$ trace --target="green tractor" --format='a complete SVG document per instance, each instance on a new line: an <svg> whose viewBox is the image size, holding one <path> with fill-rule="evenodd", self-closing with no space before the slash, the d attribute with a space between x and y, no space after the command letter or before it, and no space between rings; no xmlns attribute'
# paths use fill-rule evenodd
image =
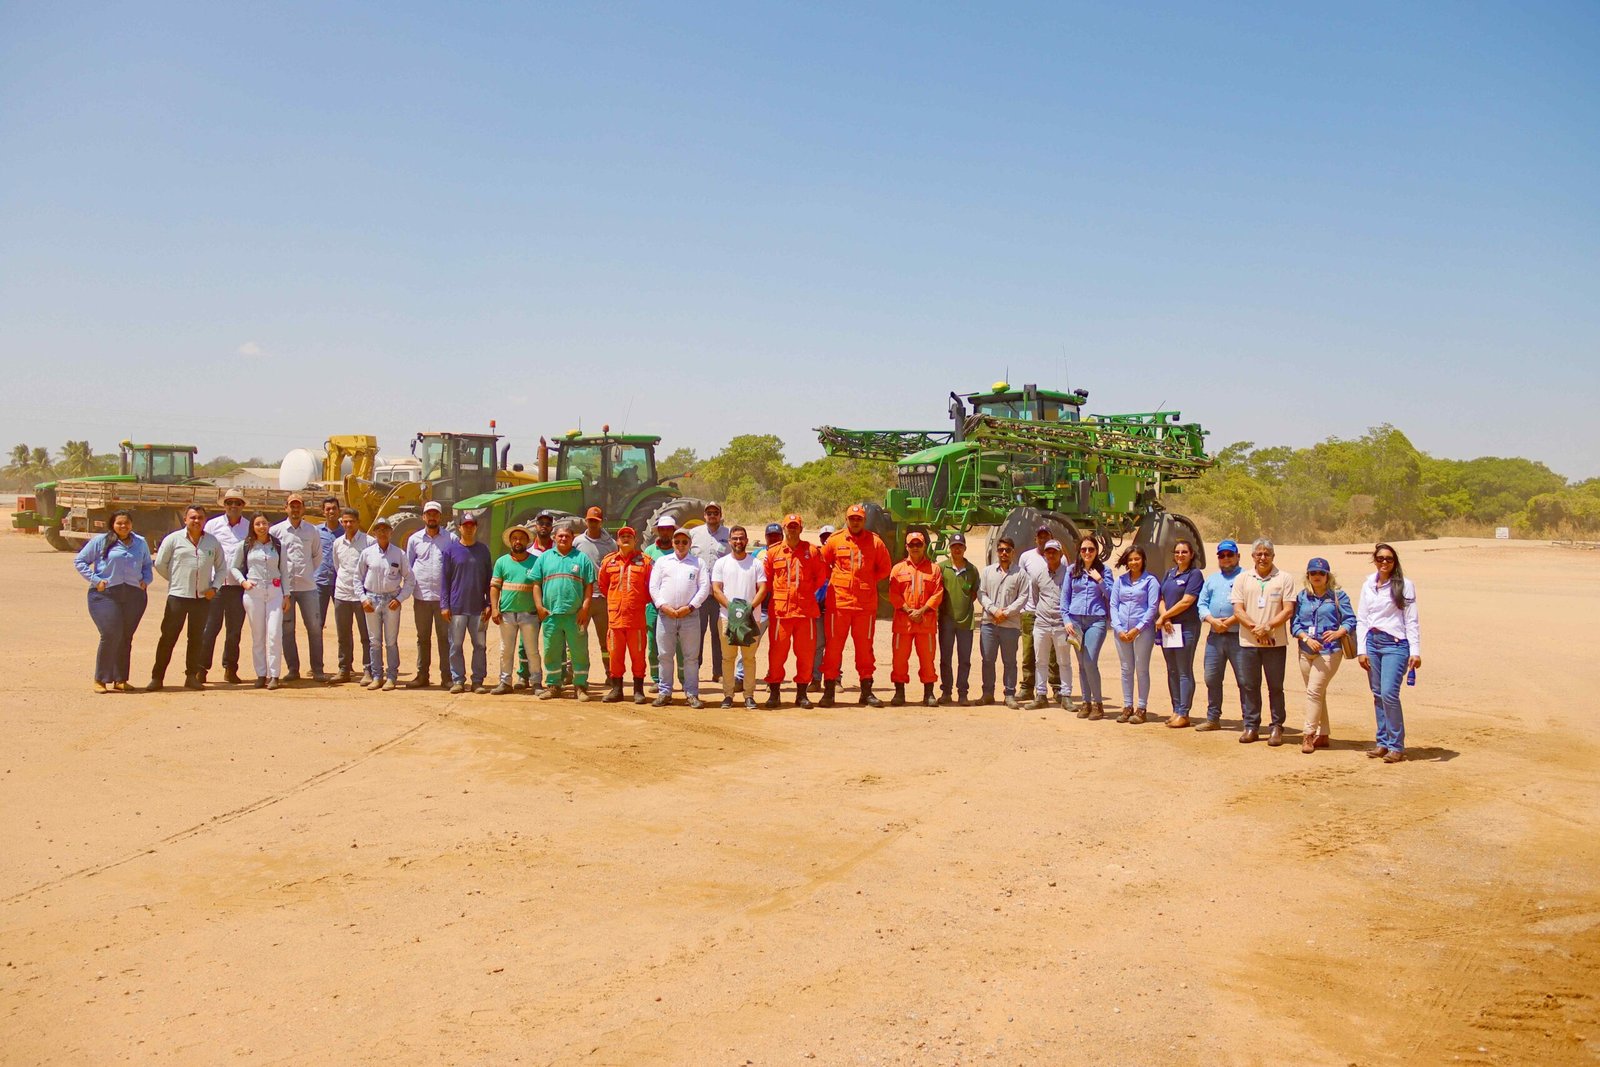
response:
<svg viewBox="0 0 1600 1067"><path fill-rule="evenodd" d="M482 540L498 555L508 550L505 537L512 527L529 527L540 512L550 510L558 523L581 525L581 517L591 505L604 508L609 529L625 523L643 531L663 514L691 516L698 522L700 501L680 496L673 478L682 477L685 471L662 477L657 472L655 450L661 439L656 436L611 434L607 425L599 435L584 435L575 430L552 441L541 440L537 474L504 466L505 454L495 463L495 435L420 434L412 449L423 462L423 480L432 483L433 496L454 509L453 521L457 523L469 512L477 517ZM421 525L420 515L407 520L406 537ZM403 533L396 519L396 539Z"/></svg>
<svg viewBox="0 0 1600 1067"><path fill-rule="evenodd" d="M135 532L147 538L153 548L165 534L181 524L182 507L192 499L192 491L166 489L194 485L195 445L137 443L121 441L119 473L55 480L35 485L36 510L19 512L13 516L13 526L20 529L39 529L50 546L62 551L76 552L87 540L106 530L108 519L113 510L124 509L132 513Z"/></svg>
<svg viewBox="0 0 1600 1067"><path fill-rule="evenodd" d="M869 505L869 525L884 538L895 558L904 554L903 537L913 527L929 534L932 548L942 548L950 532L990 526L987 557L991 563L999 536L1011 537L1019 551L1033 547L1035 531L1042 525L1061 541L1070 559L1081 534L1093 534L1107 559L1128 535L1146 551L1150 569L1160 571L1169 563L1171 547L1180 537L1192 540L1202 561L1205 551L1194 522L1165 510L1164 500L1212 465L1204 450L1204 431L1196 424L1179 422L1179 412L1082 415L1087 391L1058 392L998 382L987 392L951 396L952 431L852 430L821 426L817 431L827 455L896 462L897 482L882 505Z"/></svg>

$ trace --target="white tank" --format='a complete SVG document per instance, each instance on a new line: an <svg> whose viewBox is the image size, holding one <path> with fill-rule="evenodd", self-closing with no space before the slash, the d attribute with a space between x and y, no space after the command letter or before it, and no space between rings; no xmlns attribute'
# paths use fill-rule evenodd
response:
<svg viewBox="0 0 1600 1067"><path fill-rule="evenodd" d="M285 490L302 490L311 482L321 480L326 456L322 451L303 448L296 448L287 454L280 465L279 478L279 488Z"/></svg>

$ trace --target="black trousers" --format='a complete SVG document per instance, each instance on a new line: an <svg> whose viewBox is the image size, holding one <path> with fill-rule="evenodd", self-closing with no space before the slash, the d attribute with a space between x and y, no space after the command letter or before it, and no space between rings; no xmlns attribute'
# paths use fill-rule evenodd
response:
<svg viewBox="0 0 1600 1067"><path fill-rule="evenodd" d="M222 663L226 670L237 672L240 664L240 644L245 619L244 592L242 586L229 586L219 588L209 605L209 614L204 627L202 658L202 669L209 670L213 667L216 639L225 630L225 636Z"/></svg>
<svg viewBox="0 0 1600 1067"><path fill-rule="evenodd" d="M204 669L203 656L203 638L212 603L202 598L188 598L169 595L166 600L161 623L159 640L152 672L152 681L163 681L180 633L187 627L187 640L185 666L185 679Z"/></svg>
<svg viewBox="0 0 1600 1067"><path fill-rule="evenodd" d="M417 642L417 679L430 680L433 648L437 647L441 680L449 680L450 623L442 616L440 602L423 600L413 597L412 602Z"/></svg>

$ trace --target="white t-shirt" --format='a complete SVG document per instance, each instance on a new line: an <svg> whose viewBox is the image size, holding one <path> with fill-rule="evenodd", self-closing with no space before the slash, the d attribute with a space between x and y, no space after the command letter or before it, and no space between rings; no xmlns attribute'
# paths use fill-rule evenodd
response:
<svg viewBox="0 0 1600 1067"><path fill-rule="evenodd" d="M742 561L729 554L718 560L712 569L712 581L722 585L724 595L730 602L738 598L751 603L757 594L758 586L764 579L764 569L760 559L748 553Z"/></svg>

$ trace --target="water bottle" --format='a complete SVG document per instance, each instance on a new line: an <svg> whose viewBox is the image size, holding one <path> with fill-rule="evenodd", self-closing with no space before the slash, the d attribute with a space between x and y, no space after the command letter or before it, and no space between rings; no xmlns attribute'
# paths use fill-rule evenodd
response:
<svg viewBox="0 0 1600 1067"><path fill-rule="evenodd" d="M1409 669L1406 680L1406 686L1415 686L1416 682L1416 668L1413 667Z"/></svg>

